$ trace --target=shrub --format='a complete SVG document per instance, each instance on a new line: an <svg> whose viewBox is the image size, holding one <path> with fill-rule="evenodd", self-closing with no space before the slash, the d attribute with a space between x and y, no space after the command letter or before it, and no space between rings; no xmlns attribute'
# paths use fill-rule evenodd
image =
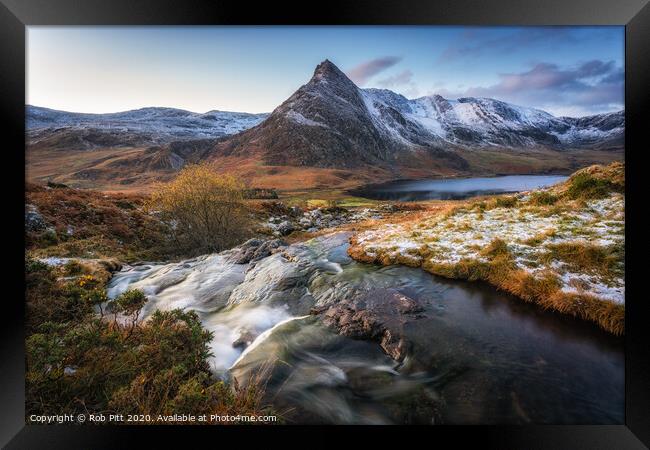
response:
<svg viewBox="0 0 650 450"><path fill-rule="evenodd" d="M26 317L28 330L37 330L43 323L52 322L63 323L82 319L92 312L92 304L86 300L88 295L94 288L91 284L86 287L80 285L78 279L64 284L59 283L52 267L27 257L25 270L26 292L25 299L27 313Z"/></svg>
<svg viewBox="0 0 650 450"><path fill-rule="evenodd" d="M64 266L64 271L69 275L77 275L83 272L83 268L79 261L73 260L69 260L71 261L66 262Z"/></svg>
<svg viewBox="0 0 650 450"><path fill-rule="evenodd" d="M53 228L48 228L42 234L41 233L40 240L44 246L48 246L55 245L59 242L58 236L56 232Z"/></svg>
<svg viewBox="0 0 650 450"><path fill-rule="evenodd" d="M220 251L231 247L239 243L249 236L251 228L248 209L244 200L246 191L243 183L232 175L215 173L207 164L185 166L174 181L160 187L152 196L148 204L149 209L159 211L167 222L171 224L176 242L181 249L193 253L200 253Z"/></svg>
<svg viewBox="0 0 650 450"><path fill-rule="evenodd" d="M25 272L27 276L27 281L36 281L40 277L30 277L30 275L49 274L50 270L49 266L43 262L30 257L26 257L25 262Z"/></svg>
<svg viewBox="0 0 650 450"><path fill-rule="evenodd" d="M569 182L569 187L567 191L568 197L572 199L596 199L606 197L611 192L619 189L607 179L598 178L585 172L586 173L578 173L572 177Z"/></svg>
<svg viewBox="0 0 650 450"><path fill-rule="evenodd" d="M511 208L517 205L518 199L514 196L500 196L495 199L494 203L494 207L499 208Z"/></svg>
<svg viewBox="0 0 650 450"><path fill-rule="evenodd" d="M137 312L143 307L147 300L147 298L141 290L134 289L132 290L127 290L116 298L113 302L115 311L128 315L131 315Z"/></svg>
<svg viewBox="0 0 650 450"><path fill-rule="evenodd" d="M110 303L115 320L118 313L121 314L127 318L130 322L129 334L131 333L135 327L139 317L141 309L148 300L142 291L133 289L135 290L127 290ZM100 313L103 315L103 308Z"/></svg>
<svg viewBox="0 0 650 450"><path fill-rule="evenodd" d="M547 191L540 191L538 192L534 192L530 197L529 203L533 205L543 206L547 206L554 205L559 199L559 197Z"/></svg>

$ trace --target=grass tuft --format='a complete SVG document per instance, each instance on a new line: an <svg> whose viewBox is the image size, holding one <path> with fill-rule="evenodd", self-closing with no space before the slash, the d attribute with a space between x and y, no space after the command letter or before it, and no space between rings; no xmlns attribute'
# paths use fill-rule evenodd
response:
<svg viewBox="0 0 650 450"><path fill-rule="evenodd" d="M617 276L622 276L622 265L624 257L624 249L622 245L616 246L616 245L605 247L587 243L579 242L562 242L564 243L550 244L546 246L547 252L541 257L544 261L549 262L554 260L566 263L572 270L590 273L595 273L603 276L609 278Z"/></svg>

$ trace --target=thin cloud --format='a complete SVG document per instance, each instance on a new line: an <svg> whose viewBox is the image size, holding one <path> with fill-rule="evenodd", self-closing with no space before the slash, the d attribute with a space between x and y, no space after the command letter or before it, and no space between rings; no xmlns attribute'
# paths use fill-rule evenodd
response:
<svg viewBox="0 0 650 450"><path fill-rule="evenodd" d="M565 45L569 43L575 43L579 42L570 28L558 27L550 28L528 28L517 30L511 33L495 36L493 31L487 30L468 30L464 32L459 40L446 48L438 58L438 63L443 63L461 59L473 58L487 54L496 55L528 48L533 45L540 45L551 46L557 44Z"/></svg>
<svg viewBox="0 0 650 450"><path fill-rule="evenodd" d="M388 88L410 84L412 83L413 73L409 70L404 70L404 71L392 76L383 79L378 81L377 84L380 86Z"/></svg>
<svg viewBox="0 0 650 450"><path fill-rule="evenodd" d="M395 75L377 81L377 85L381 87L390 89L397 90L402 94L409 98L413 98L419 96L419 90L417 85L413 80L413 75L412 71L407 69Z"/></svg>
<svg viewBox="0 0 650 450"><path fill-rule="evenodd" d="M354 82L358 85L364 85L369 79L383 71L393 66L402 60L402 57L390 56L373 59L362 63L347 71L346 75Z"/></svg>
<svg viewBox="0 0 650 450"><path fill-rule="evenodd" d="M542 62L536 64L529 70L519 73L500 74L498 83L487 87L477 86L454 92L442 89L439 94L455 98L471 96L480 97L490 97L527 106L537 107L555 113L569 109L573 111L583 111L582 115L591 114L622 108L624 103L623 69L611 61L592 60L570 68L562 68L555 64Z"/></svg>

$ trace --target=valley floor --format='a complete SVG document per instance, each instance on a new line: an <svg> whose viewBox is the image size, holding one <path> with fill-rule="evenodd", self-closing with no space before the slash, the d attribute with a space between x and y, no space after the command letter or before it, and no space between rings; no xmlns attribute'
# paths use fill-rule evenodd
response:
<svg viewBox="0 0 650 450"><path fill-rule="evenodd" d="M463 171L433 164L427 160L415 160L398 169L389 163L382 167L374 165L346 169L298 166L266 165L258 156L243 157L219 157L214 160L215 168L220 171L237 174L252 187L277 189L285 197L290 198L308 193L338 198L346 195L345 191L367 184L389 181L402 178L415 179L461 177L519 174L569 174L582 167L592 164L606 164L623 160L623 151L619 149L609 150L580 149L568 151L541 149L520 150L486 149L479 151L457 149L456 153L468 163L468 169ZM26 177L31 182L38 183L57 182L76 188L101 190L105 192L150 193L157 183L171 181L178 173L178 168L162 164L163 156L158 157L146 147L112 147L89 150L66 150L46 148L28 147L26 153Z"/></svg>
<svg viewBox="0 0 650 450"><path fill-rule="evenodd" d="M340 189L307 190L282 193L280 201L259 201L254 203L261 224L257 232L292 243L302 241L334 231L353 231L349 254L359 261L386 265L401 264L418 267L440 276L486 281L527 301L594 322L614 334L622 334L624 329L624 164L613 163L608 166L592 166L573 175L566 183L549 188L510 196L485 197L458 201L433 201L401 203L373 201L350 196ZM31 254L38 257L52 256L115 259L131 263L139 257L162 259L164 253L158 244L163 231L153 219L140 211L140 197L117 195L96 195L91 192L66 189L46 189L33 187L28 196L34 204L29 207L44 212L48 226L39 224L41 231L28 233ZM121 224L125 220L136 228L124 228Z"/></svg>

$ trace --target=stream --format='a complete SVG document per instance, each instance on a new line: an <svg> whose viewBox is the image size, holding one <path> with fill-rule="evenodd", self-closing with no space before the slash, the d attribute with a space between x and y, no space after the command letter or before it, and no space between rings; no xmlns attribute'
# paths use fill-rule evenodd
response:
<svg viewBox="0 0 650 450"><path fill-rule="evenodd" d="M535 423L574 424L619 424L624 422L624 341L586 322L544 310L479 283L444 279L415 268L399 266L382 267L355 262L347 254L350 233L338 232L286 247L253 263L239 264L232 262L236 249L171 264L152 264L128 267L115 274L107 288L110 299L131 288L141 288L150 299L143 310L145 319L157 309L187 308L197 311L205 327L213 333L211 367L216 377L235 377L241 383L263 370L268 376L265 396L287 423L314 424L506 424Z"/></svg>

